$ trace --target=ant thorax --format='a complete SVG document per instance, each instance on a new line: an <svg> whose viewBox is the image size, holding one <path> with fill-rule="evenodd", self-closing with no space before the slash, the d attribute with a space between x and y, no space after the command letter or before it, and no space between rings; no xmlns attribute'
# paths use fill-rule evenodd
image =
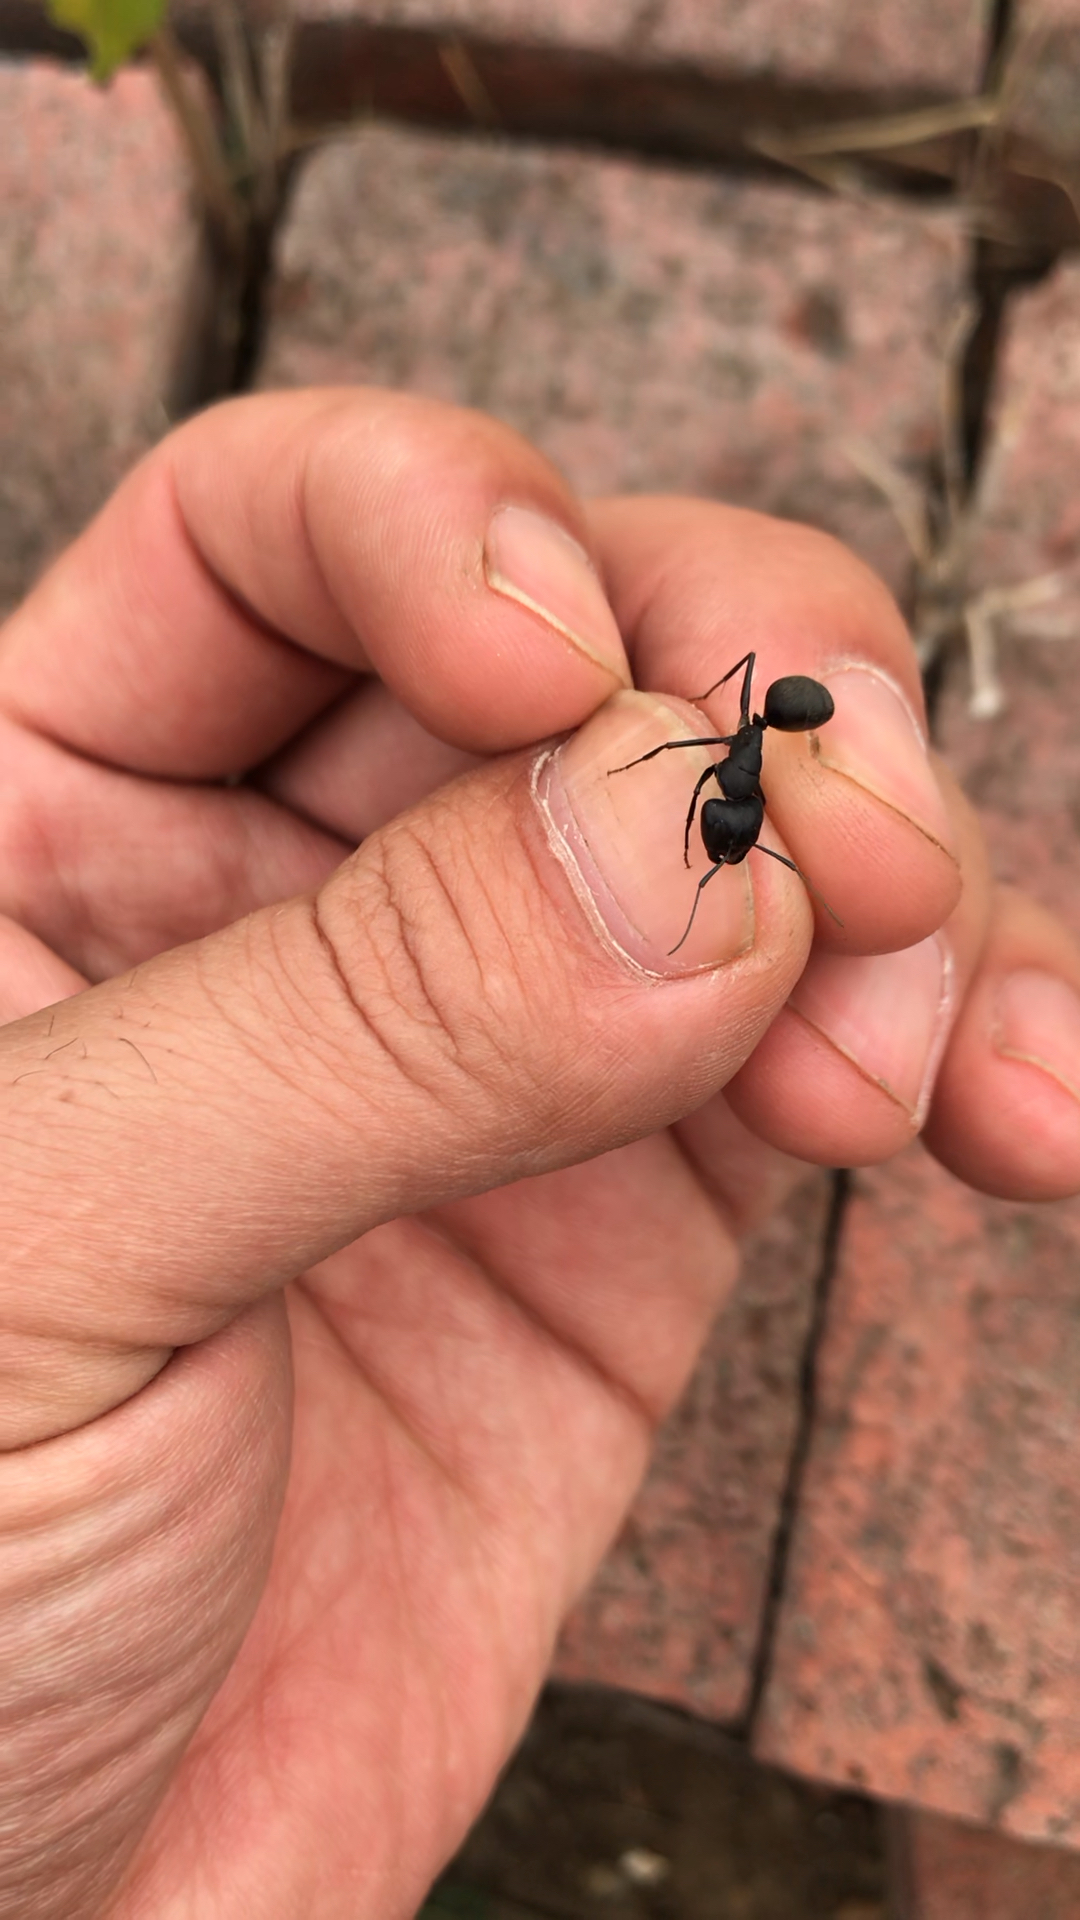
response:
<svg viewBox="0 0 1080 1920"><path fill-rule="evenodd" d="M762 746L763 728L760 722L756 721L738 733L725 760L716 764L714 771L717 782L726 798L735 801L752 799L758 792L758 784L762 768Z"/></svg>

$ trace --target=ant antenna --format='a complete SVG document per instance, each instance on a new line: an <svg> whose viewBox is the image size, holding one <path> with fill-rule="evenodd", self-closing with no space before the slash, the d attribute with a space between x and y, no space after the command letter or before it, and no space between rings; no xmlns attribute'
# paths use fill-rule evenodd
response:
<svg viewBox="0 0 1080 1920"><path fill-rule="evenodd" d="M838 926L843 927L844 923L805 874L793 861L770 848L762 846L759 841L750 851L759 851L786 866L798 876L812 896L817 900ZM698 883L690 916L683 934L676 946L669 950L669 958L676 954L688 938L693 925L703 888L729 861L721 860L709 870Z"/></svg>

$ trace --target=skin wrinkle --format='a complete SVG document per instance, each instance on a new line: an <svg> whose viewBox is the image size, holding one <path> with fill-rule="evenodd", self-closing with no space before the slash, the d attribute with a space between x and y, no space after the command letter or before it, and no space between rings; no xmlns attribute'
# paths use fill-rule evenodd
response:
<svg viewBox="0 0 1080 1920"><path fill-rule="evenodd" d="M339 986L343 998L365 1034L372 1040L396 1079L403 1082L426 1100L452 1114L453 1109L442 1093L419 1070L418 1049L407 1044L393 1045L384 1029L390 1022L381 1023L358 996L334 938L325 925L320 897L316 895L310 906L310 923L318 941L329 973ZM425 1023L417 1019L410 1006L406 1014L406 1036L410 1035ZM397 918L398 911L386 887L385 907ZM386 998L401 1010L401 1003L387 985ZM375 958L379 959L376 944L372 939L369 949ZM400 938L396 943L396 951L408 953ZM369 1082L365 1088L365 1097L370 1102L372 1096ZM426 1023L434 1031L438 1025L433 1018ZM387 1104L392 1104L394 1096L391 1092Z"/></svg>
<svg viewBox="0 0 1080 1920"><path fill-rule="evenodd" d="M519 1607L511 1598L491 1615L493 1548L499 1542L498 1564L501 1571L511 1568L504 1551L506 1528L482 1499L483 1487L468 1488L464 1478L419 1435L394 1398L376 1386L380 1403L386 1406L411 1445L417 1445L444 1485L448 1484L478 1518L483 1530L475 1539L469 1581L474 1593L477 1614L487 1608L489 1619L497 1619L503 1631L508 1620L512 1643L520 1646L522 1623ZM479 1278L484 1288L497 1293L500 1307L509 1306L516 1317L533 1327L537 1324L522 1309L522 1303L496 1284L486 1265L478 1261L446 1227L429 1218L411 1223L426 1236L445 1245L467 1270ZM384 1502L395 1544L399 1591L405 1606L410 1606L409 1558L400 1545L397 1502L391 1497ZM437 1712L442 1713L445 1697L453 1691L443 1684L447 1677L441 1665L433 1667L428 1690ZM535 1639L549 1657L553 1640L553 1622L539 1613L534 1624ZM416 1614L415 1645L425 1658L429 1641L427 1617ZM415 1784L402 1769L400 1779L404 1795L412 1794ZM540 1327L547 1345L556 1347L560 1344L545 1327ZM529 1542L512 1541L514 1552L520 1552ZM368 1367L361 1368L366 1381L373 1379ZM331 1325L331 1332L340 1343L336 1328ZM444 1740L441 1751L449 1751ZM455 1702L455 1716L461 1711Z"/></svg>
<svg viewBox="0 0 1080 1920"><path fill-rule="evenodd" d="M541 1091L550 1103L549 1083L531 1075L526 1097L512 1084L506 1089L504 1070L508 1056L495 1038L499 1022L491 1019L477 947L457 906L455 889L445 881L438 858L404 821L376 842L385 906L394 920L389 940L373 918L368 921L369 949L377 959L385 951L395 961L408 963L407 983L401 979L400 967L387 971L387 998L399 1025L402 1008L410 1025L436 1039L435 1062L464 1084L465 1107L459 1110L459 1093L440 1073L419 1070L427 1065L409 1060L405 1047L395 1048L369 1008L361 1009L384 1051L405 1080L452 1117L472 1118L477 1094L487 1110L509 1092L520 1115L532 1110L532 1101ZM418 855L445 911L421 918L410 914L408 900L415 891L415 861ZM463 952L476 976L477 989L462 995L454 973ZM462 1042L457 1002L464 997L470 1011L468 1038ZM527 1050L519 1047L511 1061L516 1081L528 1067ZM454 979L454 994L439 994L438 985L448 972ZM399 854L409 885L402 889L395 876ZM330 935L336 963L349 973ZM356 1008L358 998L350 980L349 1001ZM448 971L442 958L449 950L452 959ZM428 962L428 953L436 954L434 973ZM328 934L320 911L320 932Z"/></svg>
<svg viewBox="0 0 1080 1920"><path fill-rule="evenodd" d="M916 1110L897 1093L885 1079L873 1073L833 1037L822 1030L808 1016L789 1003L784 1011L802 1023L805 1028L847 1062L867 1084L884 1094L904 1115L913 1131L917 1131L919 1123Z"/></svg>
<svg viewBox="0 0 1080 1920"><path fill-rule="evenodd" d="M996 1036L994 1042L997 1053L1003 1058L1032 1067L1047 1076L1074 1101L1080 1104L1080 1091L1057 1069L1050 1063L1036 1054L1015 1049L1004 1045Z"/></svg>
<svg viewBox="0 0 1080 1920"><path fill-rule="evenodd" d="M475 979L475 990L466 995L469 1005L488 1011L495 997L491 988L499 976L495 964L495 942L493 931L499 936L499 960L509 961L509 971L516 984L519 1005L528 1008L531 996L513 944L507 933L486 873L466 854L469 869L461 888L451 888L444 879L438 862L425 842L414 835L412 846L423 858L428 875L434 881L456 927L460 929ZM527 1098L520 1089L521 1074L526 1071L534 1095L541 1089L536 1075L529 1072L529 1054L516 1038L509 1047L502 1043L499 1019L473 1020L473 1033L481 1035L487 1054L493 1057L501 1071L509 1071L511 1087L516 1080L515 1098L519 1106L526 1104ZM476 899L488 908L489 925L485 930L486 939L477 944L457 906L458 891L463 897ZM442 1029L454 1049L455 1062L473 1083L479 1078L456 1034L456 1021L441 1015L432 995L427 996ZM416 976L422 975L418 941L414 944L407 933L410 923L403 916L402 931ZM529 957L534 970L537 957L534 950ZM485 950L490 952L490 965L485 965ZM418 934L423 932L422 922L416 921ZM549 1076L544 1076L543 1085L549 1085ZM492 1090L502 1093L501 1085ZM514 1023L507 1021L508 1032Z"/></svg>
<svg viewBox="0 0 1080 1920"><path fill-rule="evenodd" d="M47 822L32 795L21 787L15 796L8 792L4 796L4 829L3 848L5 869L13 866L20 902L38 892L44 874L48 893L54 892L63 899L67 896L65 868ZM24 921L29 930L44 938L36 915L23 911L19 904L13 901L14 917ZM25 733L31 731L13 720L14 727ZM32 893L24 876L33 876Z"/></svg>
<svg viewBox="0 0 1080 1920"><path fill-rule="evenodd" d="M153 1717L143 1714L134 1744L127 1705L146 1696L137 1674L151 1650L145 1633L135 1651L135 1668L119 1691L114 1680L106 1695L99 1686L81 1716L93 1729L74 1724L64 1743L71 1750L63 1777L43 1803L27 1776L33 1825L23 1831L23 1858L18 1862L17 1913L26 1913L27 1873L36 1872L41 1886L64 1900L63 1912L88 1912L87 1893L105 1895L116 1881L118 1849L125 1858L152 1816L166 1789L171 1761L179 1746L185 1745L233 1660L238 1642L234 1605L223 1609L227 1625L206 1636L205 1627L219 1615L223 1571L228 1572L234 1600L245 1599L242 1610L249 1621L262 1581L252 1589L246 1558L253 1529L247 1528L242 1547L234 1536L226 1540L224 1557L203 1555L197 1609L185 1608L186 1630L167 1665L161 1666L154 1642ZM113 1834L114 1845L101 1860L92 1881L87 1878L85 1853L88 1834L98 1851L103 1828ZM166 1563L159 1555L150 1568L151 1596L161 1593ZM112 1639L96 1648L95 1671L103 1656L112 1671L118 1655ZM70 1619L66 1608L60 1619L45 1628L54 1637L59 1630L70 1640ZM166 1600L164 1644L172 1641L175 1610ZM69 1886L57 1886L57 1866L66 1862ZM138 1562L140 1541L127 1541L129 1556ZM118 1712L125 1719L108 1740L108 1729ZM36 1716L23 1714L19 1720L30 1726ZM92 1783L99 1789L87 1798L85 1788ZM83 1611L93 1599L92 1591L82 1602ZM126 1761L123 1769L111 1764L119 1757ZM206 1604L212 1586L215 1604ZM7 1909L0 1889L0 1912Z"/></svg>
<svg viewBox="0 0 1080 1920"><path fill-rule="evenodd" d="M551 1351L564 1350L573 1359L643 1426L647 1433L653 1432L666 1413L667 1408L653 1409L628 1380L622 1380L608 1369L577 1337L551 1327L520 1294L509 1275L498 1278L463 1237L439 1219L423 1223L428 1230L435 1232L488 1288L513 1306L520 1321L542 1337L545 1345Z"/></svg>
<svg viewBox="0 0 1080 1920"><path fill-rule="evenodd" d="M344 634L355 644L357 652L356 670L363 671L367 666L359 636L341 607L331 587L312 528L313 518L311 502L312 486L312 467L317 455L324 456L325 450L321 434L312 433L305 442L293 489L296 529L303 548L327 604L336 617ZM324 426L342 407L341 396L336 394L316 416Z"/></svg>
<svg viewBox="0 0 1080 1920"><path fill-rule="evenodd" d="M548 842L532 806L520 812L517 848L524 858L539 899L551 899L552 867ZM511 1070L511 1083L519 1082L523 1071L529 1073L529 1099L552 1098L553 1074L546 1065L534 1072L516 1043L510 1050L501 1045L498 1023L490 1040L502 1063ZM532 937L525 946L523 960L513 940L506 936L503 942L522 1006L535 1000L534 988L538 957L537 942ZM576 915L568 928L565 915L556 904L555 909L564 946L573 944L575 965L588 964L606 984L594 941L584 938L584 930ZM615 1073L614 1065L609 1071L605 1088L596 1090L590 1100L587 1089L566 1088L572 1114L576 1117L604 1097ZM475 880L492 906L492 918L501 926L501 917L495 910L484 870L474 869ZM547 979L547 968L540 968L540 981Z"/></svg>
<svg viewBox="0 0 1080 1920"><path fill-rule="evenodd" d="M340 1070L340 1051L317 1048L310 1025L295 1018L295 1012L281 986L286 980L301 996L302 1002L316 1017L316 1034L327 1024L316 1001L304 993L296 969L287 965L273 936L274 921L269 922L278 962L276 973L264 968L261 975L265 988L272 990L293 1021L309 1052L316 1052L320 1067L347 1098L345 1105L326 1096L313 1081L298 1048L288 1050L262 1045L263 1025L248 1026L238 1018L233 998L220 995L204 968L200 984L210 1005L238 1039L242 1048L267 1074L331 1119L336 1127L354 1124L355 1075ZM390 1117L393 1096L379 1101L371 1084L364 1087L368 1116L378 1112L385 1121ZM313 918L314 896L309 904L308 921L324 959L326 949ZM263 1004L265 998L254 992L248 1001L253 1008ZM378 1031L364 1018L364 1027L380 1045ZM228 1119L234 1110L224 1101L219 1110ZM341 985L332 970L328 971L336 992ZM271 1127L276 1135L280 1122L271 1116ZM362 1009L350 1005L352 1012L363 1016ZM272 1029L281 1038L280 1023Z"/></svg>
<svg viewBox="0 0 1080 1920"><path fill-rule="evenodd" d="M80 784L69 798L77 804L87 797L108 816L123 794L151 785L163 790L176 810L165 823L170 841L164 857L181 865L206 905L193 929L188 918L139 927L139 946L150 939L155 949L216 929L257 903L268 867L274 872L276 851L286 862L286 871L294 866L301 827L275 797L252 790L248 805L232 810L227 834L223 834L216 782L136 776L67 747L45 741L42 750L62 756L69 768L81 769L91 783L89 789ZM17 917L67 962L98 981L114 973L129 955L113 948L110 931L103 928L100 904L96 907L86 893L84 868L53 848L51 836L65 833L64 809L42 798L49 788L47 768L36 772L32 797L22 803L26 826L5 822L5 848L10 866L33 877L33 886L24 883L10 900ZM349 850L322 829L317 828L329 871ZM35 908L40 900L52 901L47 918ZM226 901L242 903L232 913L224 911ZM19 837L27 842L23 852L17 847ZM17 841L12 862L11 840ZM92 778L96 771L106 785Z"/></svg>
<svg viewBox="0 0 1080 1920"><path fill-rule="evenodd" d="M421 957L426 936L430 941L430 930L421 915L408 912L407 892L394 888L388 858L382 863L390 904L395 912L398 943L408 963L419 1006L426 1011L419 1016L411 1004L409 1018L441 1035L448 1044L454 1067L474 1078L465 1061L465 1053L452 1020L446 1019L433 988L428 985L429 974L434 982L442 977L439 967L428 968ZM457 903L455 890L447 884L438 862L424 839L405 825L385 838L387 854L398 852L403 841L407 846L406 871L415 861L434 884L441 905L440 926L454 928L462 938L454 944L452 962L455 968L461 957L462 945L476 985L483 984L478 954ZM444 936L440 949L451 944ZM411 890L415 892L415 882L410 872Z"/></svg>
<svg viewBox="0 0 1080 1920"><path fill-rule="evenodd" d="M168 482L178 515L185 546L210 586L228 605L238 608L244 618L260 634L306 659L313 658L311 650L295 640L285 631L264 619L250 603L236 592L216 569L193 535L182 501L182 482L174 459L168 463ZM306 557L328 607L336 617L344 636L355 639L351 624L346 619L329 585L311 530L308 504L311 462L322 449L321 441L313 434L305 444L301 462L294 470L292 519L294 532L303 550L297 561ZM341 406L340 396L335 396L311 416L315 419L331 417ZM330 669L339 664L321 655L316 655Z"/></svg>
<svg viewBox="0 0 1080 1920"><path fill-rule="evenodd" d="M175 513L174 529L183 548L214 594L237 613L260 636L306 658L310 657L308 650L261 616L255 607L237 592L213 566L208 557L197 544L185 517L179 493L179 482L174 463L169 461L164 476L170 505ZM307 530L306 525L298 527L301 534L306 535Z"/></svg>
<svg viewBox="0 0 1080 1920"><path fill-rule="evenodd" d="M692 1148L682 1138L677 1124L670 1129L673 1146L708 1202L719 1213L722 1230L728 1234L737 1246L749 1228L740 1222L730 1199L715 1182L707 1176Z"/></svg>
<svg viewBox="0 0 1080 1920"><path fill-rule="evenodd" d="M389 1413L399 1431L449 1486L465 1495L468 1491L454 1476L445 1460L440 1457L414 1425L378 1376L368 1355L349 1343L330 1308L337 1302L322 1299L310 1273L299 1275L294 1285L296 1292L304 1297L351 1372L357 1374L374 1399ZM415 1225L424 1226L428 1224L416 1217ZM387 1502L387 1510L392 1512L393 1502Z"/></svg>

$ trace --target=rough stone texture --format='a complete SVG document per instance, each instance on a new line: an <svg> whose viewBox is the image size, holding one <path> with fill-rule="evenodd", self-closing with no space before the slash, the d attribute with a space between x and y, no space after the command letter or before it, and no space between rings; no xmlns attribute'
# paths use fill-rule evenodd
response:
<svg viewBox="0 0 1080 1920"><path fill-rule="evenodd" d="M196 229L189 207L186 166L174 128L152 80L142 72L122 72L104 92L82 76L41 62L0 64L0 425L0 612L16 600L50 554L74 535L133 461L166 428L165 399L196 253Z"/></svg>
<svg viewBox="0 0 1080 1920"><path fill-rule="evenodd" d="M671 1701L716 1720L732 1722L745 1713L758 1644L774 1539L799 1407L798 1386L828 1203L828 1181L813 1179L749 1244L736 1286L686 1396L661 1435L650 1475L612 1553L564 1632L556 1663L559 1678L605 1683Z"/></svg>
<svg viewBox="0 0 1080 1920"><path fill-rule="evenodd" d="M1003 588L1058 570L1063 588L1058 597L1000 623L997 650L1006 703L1002 716L989 723L971 719L967 711L968 674L962 665L952 674L938 718L938 737L984 819L997 875L1026 887L1064 917L1080 938L1080 888L1076 887L1080 835L1080 493L1075 482L1080 463L1080 266L1069 262L1037 289L1016 299L1009 320L997 389L997 441L985 488L985 511L974 543L975 585Z"/></svg>
<svg viewBox="0 0 1080 1920"><path fill-rule="evenodd" d="M1034 1838L1080 1845L1080 1363L1080 1203L1032 1208L980 1200L914 1148L903 1160L857 1179L819 1363L819 1403L770 1675L754 1743L758 1754L803 1773Z"/></svg>
<svg viewBox="0 0 1080 1920"><path fill-rule="evenodd" d="M977 88L986 44L987 0L905 0L903 7L882 6L874 0L805 0L796 8L787 0L683 0L548 0L539 8L528 0L299 0L302 17L348 16L382 26L431 30L524 45L546 44L607 53L638 62L686 62L731 72L818 83L830 89L904 87L963 92Z"/></svg>
<svg viewBox="0 0 1080 1920"><path fill-rule="evenodd" d="M814 1775L1080 1849L1080 1634L1077 1629L1080 1354L1080 1203L1042 1209L1006 1206L973 1196L916 1152L902 1163L858 1178L821 1357L821 1401L758 1742L761 1753ZM991 723L969 717L967 666L952 672L938 715L939 738L981 812L998 877L1024 884L1080 933L1077 836L1080 819L1080 593L1075 588L1003 629L999 650L1007 709ZM1074 483L1080 444L1080 273L1071 265L1014 304L998 381L998 442L973 551L974 585L1002 587L1062 567L1080 582L1080 523ZM988 1907L943 1902L925 1915L982 1915Z"/></svg>
<svg viewBox="0 0 1080 1920"><path fill-rule="evenodd" d="M846 452L856 435L917 464L937 439L938 350L957 300L963 243L952 217L846 204L794 190L479 140L405 134L373 125L318 152L305 169L277 252L278 280L260 384L267 386L355 380L417 389L494 412L535 440L583 491L662 489L716 495L825 526L845 538L898 588L906 579L907 555L894 516Z"/></svg>
<svg viewBox="0 0 1080 1920"><path fill-rule="evenodd" d="M1059 638L1075 635L1080 617L1080 505L1075 482L1080 453L1080 263L1066 259L1040 286L1012 298L999 357L992 413L994 428L974 546L974 584L1001 587L1053 571L1062 572L1064 590L1059 598L1013 617L1019 631Z"/></svg>
<svg viewBox="0 0 1080 1920"><path fill-rule="evenodd" d="M1024 1844L993 1833L929 1814L894 1814L894 1852L902 1857L903 1897L897 1908L896 1920L1075 1920L1080 1911L1080 1858L1060 1848Z"/></svg>

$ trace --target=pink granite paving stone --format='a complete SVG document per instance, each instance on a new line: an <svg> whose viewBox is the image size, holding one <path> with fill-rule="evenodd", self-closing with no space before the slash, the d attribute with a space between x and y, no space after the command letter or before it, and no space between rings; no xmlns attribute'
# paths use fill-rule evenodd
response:
<svg viewBox="0 0 1080 1920"><path fill-rule="evenodd" d="M968 711L969 671L960 665L951 675L938 720L939 740L983 817L997 877L1025 886L1061 915L1080 937L1080 486L1080 265L1068 261L1037 289L1015 298L1007 327L995 401L996 444L987 473L985 509L975 535L973 587L996 592L1057 576L1058 590L1043 603L1020 608L995 624L996 654L1004 700L1003 712L989 722L973 719Z"/></svg>
<svg viewBox="0 0 1080 1920"><path fill-rule="evenodd" d="M988 1831L927 1814L900 1814L895 1819L894 1852L900 1856L903 1896L897 1904L896 1920L1075 1920L1080 1911L1080 1858L1063 1848L1025 1844Z"/></svg>
<svg viewBox="0 0 1080 1920"><path fill-rule="evenodd" d="M1001 1827L1016 1835L1080 1847L1080 1326L1080 1202L1032 1209L981 1201L916 1152L906 1163L858 1178L821 1357L822 1399L758 1742L762 1753L797 1769ZM989 722L971 717L968 662L954 664L938 715L939 740L980 811L997 876L1023 884L1080 934L1080 597L1076 590L1080 537L1076 479L1080 464L1080 275L1071 263L1015 302L1007 327L995 401L996 441L973 551L972 589L1002 589L1060 569L1065 591L998 626L998 657L1005 709Z"/></svg>
<svg viewBox="0 0 1080 1920"><path fill-rule="evenodd" d="M185 161L170 117L150 77L134 70L120 73L104 91L83 76L42 62L0 63L0 431L0 612L15 601L49 555L75 534L135 459L167 428L165 403L197 246Z"/></svg>
<svg viewBox="0 0 1080 1920"><path fill-rule="evenodd" d="M824 526L849 541L898 589L907 578L908 558L894 515L848 454L851 439L871 440L916 465L936 443L940 348L959 301L964 240L953 216L843 203L793 189L482 140L402 133L374 124L329 144L307 162L280 240L262 386L354 381L405 387L493 411L536 441L583 491L672 490L723 497Z"/></svg>
<svg viewBox="0 0 1080 1920"><path fill-rule="evenodd" d="M736 1722L747 1707L780 1506L799 1409L798 1380L821 1253L829 1190L826 1178L812 1178L748 1245L739 1278L684 1400L660 1435L649 1476L614 1549L564 1631L554 1670L559 1678L611 1684L672 1702L717 1721Z"/></svg>
<svg viewBox="0 0 1080 1920"><path fill-rule="evenodd" d="M857 1177L819 1361L816 1421L755 1748L759 1756L811 1776L1001 1829L1016 1836L1080 1846L1080 1297L1080 1204L1030 1207L981 1200L913 1148L900 1161Z"/></svg>

